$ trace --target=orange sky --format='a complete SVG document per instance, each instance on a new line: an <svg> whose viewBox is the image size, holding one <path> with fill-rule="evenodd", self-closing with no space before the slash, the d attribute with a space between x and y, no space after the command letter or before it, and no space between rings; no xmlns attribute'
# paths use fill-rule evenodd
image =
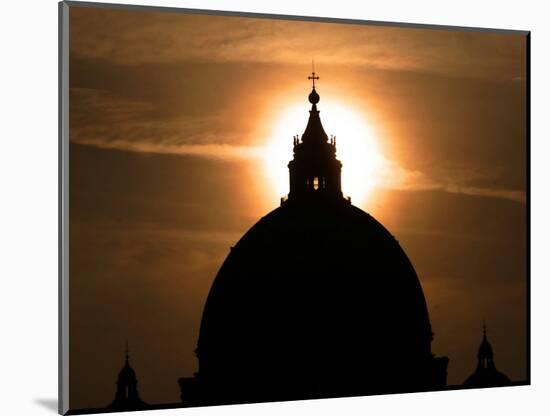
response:
<svg viewBox="0 0 550 416"><path fill-rule="evenodd" d="M366 200L351 194L353 200L383 223L398 239L415 266L426 295L435 336L433 352L450 357L449 383L460 383L473 371L484 318L498 368L517 381L525 377L526 163L525 35L419 29L70 7L70 150L71 408L102 407L113 399L117 371L122 364L125 339L129 337L132 363L137 372L143 399L151 403L178 402L177 377L191 375L196 369L194 350L203 303L212 281L228 250L249 227L279 203L263 159L280 117L288 107L303 104L303 128L307 120L309 84L307 78L313 57L319 74L320 112L334 104L343 105L366 122L386 163L379 182ZM292 137L274 137L288 144L288 161L291 157ZM337 131L328 131L345 147L346 136Z"/></svg>

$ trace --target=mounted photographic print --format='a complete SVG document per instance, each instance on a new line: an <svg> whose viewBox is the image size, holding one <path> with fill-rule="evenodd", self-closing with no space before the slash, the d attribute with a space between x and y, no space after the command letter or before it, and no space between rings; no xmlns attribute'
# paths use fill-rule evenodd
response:
<svg viewBox="0 0 550 416"><path fill-rule="evenodd" d="M60 413L75 414L359 396L529 384L529 32L162 8L65 2L60 4L61 245L60 250Z"/></svg>

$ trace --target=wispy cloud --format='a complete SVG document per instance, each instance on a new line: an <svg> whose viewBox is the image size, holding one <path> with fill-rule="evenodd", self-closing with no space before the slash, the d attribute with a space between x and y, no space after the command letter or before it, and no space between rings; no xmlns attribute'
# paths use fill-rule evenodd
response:
<svg viewBox="0 0 550 416"><path fill-rule="evenodd" d="M71 120L73 121L70 133L70 140L75 143L103 148L145 153L189 155L224 161L248 161L261 162L270 151L269 147L257 144L257 138L253 138L250 131L237 132L227 128L226 115L177 116L173 118L159 119L152 104L148 102L122 97L106 91L87 88L72 88ZM396 161L382 157L380 166L377 170L377 187L388 189L417 191L438 190L450 193L504 199L525 203L527 194L522 190L482 186L478 185L491 176L488 168L471 169L466 166L447 166L444 160L437 169L423 170L406 168Z"/></svg>
<svg viewBox="0 0 550 416"><path fill-rule="evenodd" d="M105 141L91 138L87 139L78 139L76 143L105 148L136 152L163 154L173 154L188 155L224 161L262 161L269 149L268 147L256 146L247 146L227 144L168 144L153 142L132 141L121 139ZM416 191L439 190L451 193L485 197L506 199L522 203L526 201L525 192L516 190L486 188L463 185L459 183L453 182L451 178L446 182L418 171L408 170L399 166L396 162L385 160L381 168L381 179L378 186L382 188L390 189Z"/></svg>
<svg viewBox="0 0 550 416"><path fill-rule="evenodd" d="M451 169L440 177L436 177L417 170L409 170L402 167L392 161L386 161L386 174L383 186L387 188L392 189L415 191L440 190L445 192L475 196L506 199L522 203L526 203L526 193L521 190L493 188L489 187L473 186L465 184L464 179L458 177L456 168ZM479 179L486 175L482 170L477 173ZM468 179L472 179L471 175Z"/></svg>
<svg viewBox="0 0 550 416"><path fill-rule="evenodd" d="M259 158L264 150L263 148L251 146L243 146L227 144L166 144L151 142L139 142L120 139L105 141L98 140L94 138L81 138L74 141L75 143L94 146L102 148L113 149L128 151L146 153L190 155L228 161L234 161L248 159Z"/></svg>
<svg viewBox="0 0 550 416"><path fill-rule="evenodd" d="M520 64L523 44L521 36L487 33L459 32L436 30L368 26L232 17L191 15L103 9L72 9L71 20L71 52L79 55L120 64L135 65L187 61L295 63L313 55L320 64L363 65L377 68L450 73L456 75L512 78L525 75Z"/></svg>
<svg viewBox="0 0 550 416"><path fill-rule="evenodd" d="M524 203L526 202L526 193L523 191L515 190L499 189L495 189L479 187L465 186L454 184L447 184L442 187L442 189L448 192L453 193L459 193L467 195L488 197L508 199L514 201Z"/></svg>

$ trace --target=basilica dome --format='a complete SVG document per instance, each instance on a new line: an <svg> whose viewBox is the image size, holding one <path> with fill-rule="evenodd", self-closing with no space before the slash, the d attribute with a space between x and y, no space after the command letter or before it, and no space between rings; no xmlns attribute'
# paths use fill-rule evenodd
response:
<svg viewBox="0 0 550 416"><path fill-rule="evenodd" d="M315 93L309 120L301 140L295 139L293 160L289 163L290 189L288 198L277 208L259 220L231 249L215 279L205 305L196 353L199 360L199 368L193 389L199 402L217 403L283 400L433 389L445 385L447 359L435 359L431 352L432 332L423 291L413 266L394 236L375 219L343 197L340 187L340 164L335 155L335 141L329 140L322 126L317 108L318 97ZM186 400L182 384L182 399Z"/></svg>

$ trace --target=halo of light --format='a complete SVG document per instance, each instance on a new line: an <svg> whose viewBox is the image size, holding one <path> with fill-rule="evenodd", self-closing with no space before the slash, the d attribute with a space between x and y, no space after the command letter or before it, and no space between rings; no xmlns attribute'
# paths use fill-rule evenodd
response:
<svg viewBox="0 0 550 416"><path fill-rule="evenodd" d="M351 196L353 202L358 204L365 202L373 188L380 182L384 159L380 152L375 138L365 118L341 104L333 104L329 103L320 106L321 118L324 128L328 135L335 135L337 140L337 158L343 163L342 174L342 190L345 195ZM279 197L288 194L289 189L288 168L288 163L292 158L292 144L293 136L302 134L305 128L309 114L307 108L302 104L296 104L288 107L276 120L274 124L273 132L267 143L264 155L264 165L273 190Z"/></svg>

